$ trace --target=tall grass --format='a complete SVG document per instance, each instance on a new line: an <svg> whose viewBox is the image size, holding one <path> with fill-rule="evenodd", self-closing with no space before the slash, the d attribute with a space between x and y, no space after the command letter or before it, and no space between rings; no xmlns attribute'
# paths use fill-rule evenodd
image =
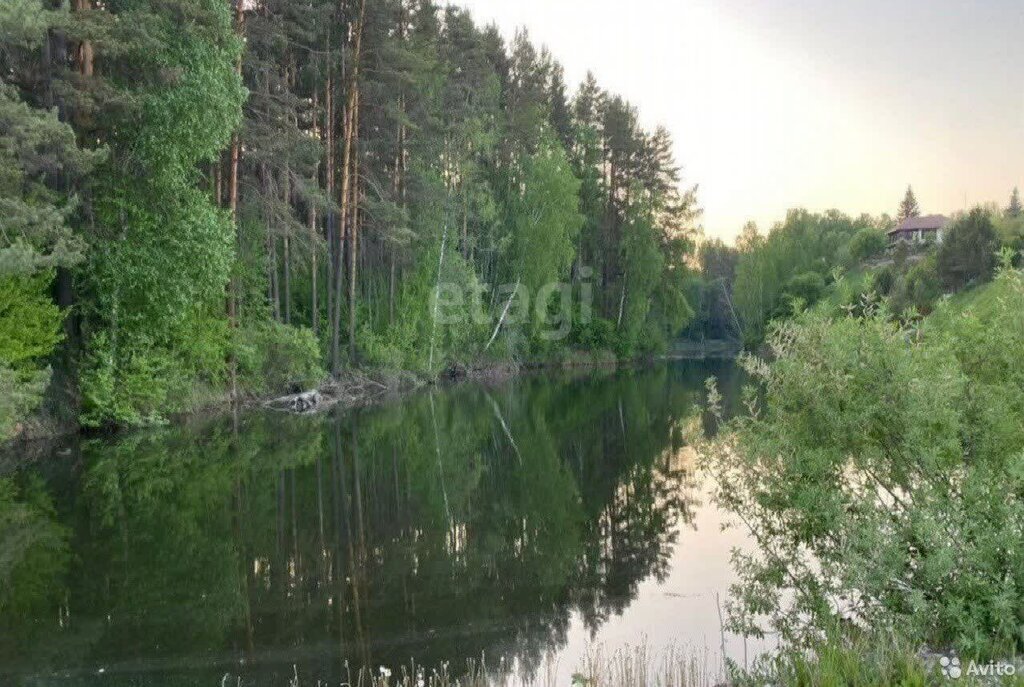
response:
<svg viewBox="0 0 1024 687"><path fill-rule="evenodd" d="M937 655L924 655L895 636L884 638L869 634L853 640L826 639L807 651L785 650L775 655L762 657L749 672L733 667L728 677L707 648L699 652L676 648L654 652L646 644L628 645L609 652L604 646L591 647L570 678L559 678L556 657L550 653L541 667L539 675L525 676L520 674L515 663L500 661L489 665L486 660L470 661L457 668L446 663L431 670L413 663L393 671L380 667L347 670L344 683L330 682L330 687L893 687L928 687L934 685L953 687L1024 687L1024 665L1015 660L1019 674L1000 678L978 678L965 673L955 680L942 677ZM302 678L296 668L288 687L329 687L327 682ZM226 675L220 687L247 687L244 679L230 680Z"/></svg>
<svg viewBox="0 0 1024 687"><path fill-rule="evenodd" d="M672 647L664 651L653 652L644 644L627 646L608 652L603 646L591 647L567 683L559 681L556 655L549 654L540 669L540 674L528 676L521 674L516 665L503 660L490 664L484 659L467 661L465 665L456 667L446 663L431 670L413 663L393 670L383 667L354 669L346 665L346 676L340 687L711 687L728 684L721 677L723 671L713 668L710 653L706 650L698 654ZM327 683L316 679L303 679L296 666L288 687L327 687ZM246 687L246 681L242 677L233 682L226 675L220 687Z"/></svg>
<svg viewBox="0 0 1024 687"><path fill-rule="evenodd" d="M652 653L645 644L620 648L609 654L600 646L588 652L578 673L574 674L574 684L590 687L707 687L718 684L715 680L722 677L721 672L713 668L710 653L706 648L699 655L672 647L663 652Z"/></svg>

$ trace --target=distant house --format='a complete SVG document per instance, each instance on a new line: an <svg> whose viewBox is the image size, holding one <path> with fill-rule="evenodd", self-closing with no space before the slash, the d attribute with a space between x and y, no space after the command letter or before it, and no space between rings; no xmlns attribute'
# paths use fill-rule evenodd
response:
<svg viewBox="0 0 1024 687"><path fill-rule="evenodd" d="M920 217L914 217L906 219L898 226L888 232L889 244L894 245L901 241L916 243L935 242L941 242L945 228L950 222L949 218L942 215L929 215Z"/></svg>

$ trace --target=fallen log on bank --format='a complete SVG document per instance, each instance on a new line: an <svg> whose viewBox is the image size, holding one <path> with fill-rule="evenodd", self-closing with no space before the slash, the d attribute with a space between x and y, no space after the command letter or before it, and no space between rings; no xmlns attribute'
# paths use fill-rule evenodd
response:
<svg viewBox="0 0 1024 687"><path fill-rule="evenodd" d="M305 392L283 396L266 402L265 406L272 409L300 414L313 412L321 408L324 403L324 398L318 389Z"/></svg>

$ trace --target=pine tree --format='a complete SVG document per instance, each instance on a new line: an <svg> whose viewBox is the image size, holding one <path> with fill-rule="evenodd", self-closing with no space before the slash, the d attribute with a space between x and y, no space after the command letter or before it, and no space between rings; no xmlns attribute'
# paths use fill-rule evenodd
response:
<svg viewBox="0 0 1024 687"><path fill-rule="evenodd" d="M908 186L905 196L901 203L897 214L898 222L901 223L908 219L920 216L920 209L918 203L911 186Z"/></svg>
<svg viewBox="0 0 1024 687"><path fill-rule="evenodd" d="M1006 216L1013 218L1017 218L1024 214L1024 207L1020 198L1019 189L1015 187L1012 192L1009 204L1006 210Z"/></svg>
<svg viewBox="0 0 1024 687"><path fill-rule="evenodd" d="M694 190L683 188L667 130L645 131L633 106L601 89L591 74L571 99L561 65L522 32L507 47L496 27L479 27L465 10L438 6L434 0L70 0L0 0L0 280L17 272L18 286L0 290L22 320L54 322L73 304L61 360L81 360L83 419L93 424L142 424L184 407L195 389L262 394L296 379L316 378L327 361L335 372L361 361L435 372L455 355L536 356L556 351L535 326L501 325L508 299L497 296L503 280L532 286L571 279L576 289L593 288L601 322L563 345L614 347L623 355L668 336L689 311L682 297L696 214ZM429 304L442 280L468 288L492 286L481 326L434 331ZM109 153L101 164L77 145L104 146ZM18 395L0 369L0 397ZM441 353L429 363L422 351Z"/></svg>
<svg viewBox="0 0 1024 687"><path fill-rule="evenodd" d="M550 100L551 124L559 140L566 149L570 149L574 143L571 115L564 78L564 68L556 62L553 67L549 86Z"/></svg>
<svg viewBox="0 0 1024 687"><path fill-rule="evenodd" d="M47 11L37 2L16 2L0 11L0 71L6 77L0 81L0 442L16 431L18 421L38 403L49 375L44 362L62 339L61 325L65 314L51 296L56 270L71 268L82 261L87 246L79 233L72 231L72 219L81 207L67 191L71 184L83 179L103 158L103 153L80 149L71 125L59 120L56 111L45 107L46 94L33 79L31 59L48 40L48 32L67 23L67 11ZM29 102L40 95L42 108Z"/></svg>

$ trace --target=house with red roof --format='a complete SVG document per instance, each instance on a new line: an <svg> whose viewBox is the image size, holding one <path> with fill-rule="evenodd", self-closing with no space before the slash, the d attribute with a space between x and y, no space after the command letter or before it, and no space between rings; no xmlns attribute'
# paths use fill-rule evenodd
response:
<svg viewBox="0 0 1024 687"><path fill-rule="evenodd" d="M941 243L944 231L951 220L941 214L908 218L896 227L888 232L889 244L894 245L901 241L913 243L927 243L932 242Z"/></svg>

